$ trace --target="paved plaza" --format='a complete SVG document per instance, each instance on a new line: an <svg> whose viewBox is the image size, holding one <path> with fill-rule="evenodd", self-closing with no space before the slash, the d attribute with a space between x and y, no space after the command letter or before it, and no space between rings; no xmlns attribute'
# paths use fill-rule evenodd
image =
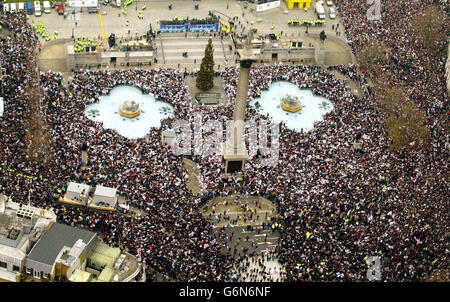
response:
<svg viewBox="0 0 450 302"><path fill-rule="evenodd" d="M261 12L256 12L251 4L245 9L243 4L236 0L204 0L199 2L188 0L172 0L168 1L153 0L149 1L135 1L129 6L127 15L123 15L120 8L99 4L106 36L115 33L118 38L125 37L131 37L137 33L141 35L146 33L150 23L154 30L159 28L158 20L167 20L175 17L206 18L210 10L213 10L226 21L238 15L240 23L253 23L258 30L259 35L273 32L280 33L305 33L305 27L294 27L288 26L288 19L303 19L316 20L314 9L310 9L306 12L300 9L287 10L286 2L282 1L279 8ZM58 15L54 9L51 14L44 14L40 17L30 16L30 22L34 23L39 21L43 23L48 32L59 31L59 38L71 38L73 29L74 36L98 37L102 35L102 28L98 14L90 14L85 10L80 14L69 16L65 19L62 15ZM332 26L339 23L339 13L337 19L331 20L327 14L325 26L308 28L309 33L318 33L323 29L331 35L337 36L332 30ZM144 18L140 20L137 16L143 5L148 6L143 10ZM343 34L337 37L345 42L345 38ZM199 9L195 11L194 4L199 4ZM172 10L168 10L168 4L172 4ZM257 22L258 17L262 22ZM275 26L273 31L271 25ZM229 5L227 10L228 1Z"/></svg>
<svg viewBox="0 0 450 302"><path fill-rule="evenodd" d="M114 32L117 41L127 40L145 35L151 25L153 30L159 31L159 20L167 20L177 17L188 18L206 18L210 10L214 10L216 14L226 21L237 16L236 24L238 33L250 25L257 29L257 35L263 36L272 33L280 36L280 45L288 45L290 40L302 40L305 46L316 45L320 31L325 30L329 38L325 43L325 65L349 64L354 60L350 51L343 33L338 36L333 28L339 23L339 14L334 21L327 17L325 26L309 27L307 32L305 26L288 26L288 19L317 19L312 8L306 12L302 9L288 10L284 1L279 8L261 12L256 12L253 5L244 6L240 1L205 0L200 2L187 0L176 0L172 1L135 1L129 6L127 15L122 14L121 8L100 4L100 14L90 13L85 10L80 13L70 14L65 18L54 11L39 17L32 15L28 18L30 23L42 22L46 30L51 34L57 32L58 39L49 43L41 39L43 51L39 58L40 62L39 66L42 71L50 70L64 72L68 71L63 60L65 56L64 49L68 40L79 38L103 39L102 23L107 37ZM205 47L209 38L213 39L215 69L221 69L227 65L233 65L236 61L236 54L233 43L228 35L220 39L216 34L193 33L164 33L157 36L153 41L156 48L156 60L153 67L166 67L184 69L191 71L199 70ZM138 11L143 11L144 18L138 18ZM182 55L183 51L189 54L185 59ZM172 9L168 10L168 3L172 4ZM195 3L199 5L198 11L194 7ZM146 4L146 10L140 10Z"/></svg>
<svg viewBox="0 0 450 302"><path fill-rule="evenodd" d="M280 37L279 46L289 48L291 40L302 41L305 46L316 46L319 39L319 32L325 30L329 38L325 43L325 65L350 64L354 59L345 40L345 35L338 35L334 29L339 22L339 17L335 20L327 20L326 25L315 27L289 26L288 19L317 19L312 9L306 11L298 9L288 10L284 1L279 8L261 12L256 12L253 5L244 5L239 1L208 0L196 2L188 0L174 0L172 1L136 1L129 7L126 15L118 8L101 4L99 14L91 14L85 11L64 17L56 14L56 10L38 17L30 16L29 23L41 22L49 33L57 33L58 39L47 42L42 39L39 49L39 68L43 71L51 70L63 72L65 84L71 74L66 65L67 46L73 43L73 38L89 38L100 41L114 32L119 43L145 35L151 24L153 30L159 31L159 20L165 20L177 17L206 18L210 10L214 10L216 14L226 21L236 18L237 33L243 33L250 25L257 30L256 35L262 37L273 33ZM277 251L280 241L280 233L271 220L276 214L276 206L263 197L237 196L230 185L230 195L217 197L206 204L201 210L204 217L212 226L212 235L223 245L222 252L236 259L244 259L236 270L235 279L241 281L281 281L281 267L277 260ZM230 36L221 36L216 33L159 33L153 40L155 62L150 68L167 67L189 71L198 71L209 38L213 40L215 70L220 70L227 66L236 64L237 56L235 45ZM183 164L187 172L187 187L193 195L199 195L202 191L201 184L202 178L197 163L184 157ZM195 77L188 75L185 79L192 101L199 91L195 86ZM221 95L220 104L226 104L222 78L216 76L214 92ZM359 93L357 84L336 72L336 76L352 87L355 94ZM145 4L144 19L138 19L138 12ZM146 215L132 207L133 215ZM157 279L166 280L167 276L158 275ZM265 65L255 62L254 67ZM172 9L168 10L168 3L172 4ZM199 5L198 11L194 7L195 3ZM122 69L132 69L123 65ZM186 52L188 57L182 56Z"/></svg>
<svg viewBox="0 0 450 302"><path fill-rule="evenodd" d="M29 205L37 208L41 215L51 213L58 223L92 231L108 246L121 248L142 261L145 281L216 282L268 281L285 282L407 282L448 280L448 251L445 244L448 221L448 110L449 72L447 7L442 1L425 0L408 7L405 1L384 1L381 13L371 19L367 0L326 0L324 26L315 12L317 0L313 0L309 9L288 9L284 0L278 8L256 13L256 4L235 0L135 1L126 9L100 4L100 12L59 15L55 8L39 17L21 12L0 12L0 195L17 204L17 215L35 223ZM13 240L20 244L19 229L1 233L11 241L1 240L0 270L18 282L25 275L39 279L50 277L37 267L21 272L29 255L18 262L5 262L26 246L9 249ZM72 280L72 269L58 268L63 279ZM234 25L220 24L219 32L212 32L218 17ZM329 19L330 6L339 7L336 19ZM229 121L245 121L245 130L239 122L228 132ZM220 145L221 154L209 152ZM35 230L44 235L42 224ZM6 210L0 199L0 213ZM68 206L57 201L72 202Z"/></svg>

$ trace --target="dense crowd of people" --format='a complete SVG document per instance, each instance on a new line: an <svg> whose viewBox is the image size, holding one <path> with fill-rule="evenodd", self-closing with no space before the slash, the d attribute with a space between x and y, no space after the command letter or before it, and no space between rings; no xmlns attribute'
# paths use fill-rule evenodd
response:
<svg viewBox="0 0 450 302"><path fill-rule="evenodd" d="M333 75L318 66L287 66L283 64L251 68L249 98L256 98L275 81L288 81L331 100L335 108L309 132L296 132L280 124L280 148L278 165L266 167L254 158L247 161L242 174L223 177L224 165L221 155L195 155L191 158L198 164L201 174L202 193L195 196L187 189L187 172L183 167L182 157L173 154L171 148L161 143L161 132L178 119L194 120L194 113L202 113L204 121L211 119L223 122L231 119L236 95L239 67L227 67L220 72L229 103L223 106L193 107L181 70L167 69L106 71L83 71L74 74L65 88L62 73L49 72L40 74L40 84L44 97L42 109L50 130L55 152L44 165L27 157L24 142L25 130L23 123L29 113L27 89L36 71L34 50L38 42L24 15L0 14L0 22L9 38L0 37L0 49L2 56L2 74L1 93L5 100L5 114L0 120L0 191L16 201L54 209L60 222L97 231L109 245L128 248L131 253L139 255L147 266L148 280L216 281L237 280L235 273L244 262L247 269L255 261L252 254L235 259L222 253L223 243L212 234L210 224L201 214L199 209L214 197L233 194L263 196L276 204L280 223L280 244L276 251L286 281L311 281L367 280L367 259L372 256L380 256L383 281L423 280L440 268L448 268L447 228L448 216L448 140L445 86L412 88L411 95L429 114L433 141L427 150L417 150L408 155L391 152L380 112L373 97L358 98ZM143 138L132 140L122 137L114 130L105 128L84 115L85 108L115 87L123 84L132 85L174 105L174 115L163 121L161 129L154 128ZM50 194L72 182L114 187L146 215L135 217L64 206L53 201ZM389 23L365 28L353 24L366 12L349 1L336 1L344 17L344 26L356 52L366 37L374 32L381 36L389 35ZM442 65L443 58L420 59L412 57L417 67L414 72ZM353 80L360 76L355 65L335 67ZM405 70L392 79L400 83L412 81L419 76ZM89 163L85 170L81 169L81 147L86 143L88 147ZM250 108L246 112L246 119L259 120L269 118ZM361 142L361 151L352 148L354 142ZM255 269L249 273L252 280L259 280L253 273L259 269ZM400 0L394 8L404 9ZM395 13L387 9L384 14Z"/></svg>
<svg viewBox="0 0 450 302"><path fill-rule="evenodd" d="M71 225L90 228L100 233L107 244L128 248L132 254L139 254L148 267L147 274L148 279L201 281L208 280L225 280L228 270L227 261L211 237L208 224L197 210L199 201L188 194L185 179L187 174L182 167L182 161L161 144L160 129L155 129L145 138L134 141L126 139L86 118L83 112L86 105L97 100L99 95L122 83L133 85L170 101L178 112L182 106L187 107L188 101L186 90L179 84L183 83L181 71L156 69L148 71L81 73L75 74L67 89L63 87L61 73L40 73L40 85L45 96L42 108L51 131L55 153L47 155L51 158L47 165L39 164L26 156L24 138L27 131L23 124L29 113L26 106L30 96L25 93L35 71L34 64L24 65L29 61L35 62L33 53L37 40L27 22L24 14L1 14L2 33L7 32L10 38L1 38L2 68L3 80L1 89L5 102L5 115L1 118L0 167L0 192L9 196L16 201L52 209L57 213L59 221ZM141 208L147 215L134 217L91 211L86 209L65 207L54 202L51 197L54 192L66 188L69 181L99 184L115 187L128 198L133 205ZM89 144L89 168L81 171L80 151L84 143Z"/></svg>

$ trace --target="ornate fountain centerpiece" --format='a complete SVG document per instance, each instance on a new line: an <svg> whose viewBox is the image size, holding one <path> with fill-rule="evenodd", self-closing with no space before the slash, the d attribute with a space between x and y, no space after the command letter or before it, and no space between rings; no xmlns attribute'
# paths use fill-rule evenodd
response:
<svg viewBox="0 0 450 302"><path fill-rule="evenodd" d="M139 116L141 113L141 111L138 103L130 98L129 99L122 103L119 108L120 115L129 118L133 118Z"/></svg>
<svg viewBox="0 0 450 302"><path fill-rule="evenodd" d="M296 96L293 94L287 94L282 98L281 102L281 106L284 111L292 112L293 113L298 111L302 109L302 105L300 99Z"/></svg>

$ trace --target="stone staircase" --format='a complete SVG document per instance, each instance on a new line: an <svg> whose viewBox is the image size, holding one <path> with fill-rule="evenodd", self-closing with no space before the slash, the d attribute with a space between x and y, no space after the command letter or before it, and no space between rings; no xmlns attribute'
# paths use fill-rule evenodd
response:
<svg viewBox="0 0 450 302"><path fill-rule="evenodd" d="M158 63L162 63L166 65L175 65L180 64L180 66L193 65L197 65L199 69L209 37L213 40L214 56L215 68L221 67L225 66L225 60L230 60L232 56L232 52L230 49L231 42L228 38L223 40L219 37L202 36L201 33L198 38L195 36L184 37L172 36L174 37L166 36L161 36L157 38L158 55L157 56ZM183 52L189 53L187 58L182 57Z"/></svg>

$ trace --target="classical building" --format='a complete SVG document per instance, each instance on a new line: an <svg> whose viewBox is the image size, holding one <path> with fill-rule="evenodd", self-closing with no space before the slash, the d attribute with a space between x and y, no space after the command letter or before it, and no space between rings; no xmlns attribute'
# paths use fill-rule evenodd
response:
<svg viewBox="0 0 450 302"><path fill-rule="evenodd" d="M42 234L52 226L56 221L56 215L51 211L41 209L17 203L10 201L5 195L0 195L0 281L10 281L14 282L19 281L21 272L25 266L27 254L38 241Z"/></svg>
<svg viewBox="0 0 450 302"><path fill-rule="evenodd" d="M122 68L128 66L151 66L152 62L154 62L156 55L155 51L115 51L93 52L84 52L78 53L74 51L73 45L69 45L67 48L67 70L77 70L89 68L104 68L108 66L112 68L117 66Z"/></svg>
<svg viewBox="0 0 450 302"><path fill-rule="evenodd" d="M71 276L74 271L78 269L84 269L85 267L87 256L93 250L99 239L94 232L72 227L58 223L54 223L49 229L40 239L31 250L25 262L26 273L37 279L46 279L53 280L58 277Z"/></svg>
<svg viewBox="0 0 450 302"><path fill-rule="evenodd" d="M251 45L254 56L255 55L257 63L275 63L279 62L294 63L302 63L304 64L315 63L316 55L316 51L314 45L305 45L302 40L297 37L292 37L290 38L281 38L280 40L272 39L267 39L257 38L252 40ZM238 51L243 48L243 40L237 39L236 44L236 50ZM239 56L236 60L240 60Z"/></svg>
<svg viewBox="0 0 450 302"><path fill-rule="evenodd" d="M55 212L12 202L6 196L0 195L0 281L6 281L15 282L20 281L22 272L26 273L27 278L81 282L128 282L140 277L142 270L142 266L134 256L117 248L110 247L102 242L95 232L62 224L56 222Z"/></svg>
<svg viewBox="0 0 450 302"><path fill-rule="evenodd" d="M101 241L97 234L91 231L73 227L58 223L54 223L45 233L32 249L29 254L25 262L26 273L38 279L58 280L76 282L127 282L135 279L141 272L141 265L134 256L122 251L118 248L110 247Z"/></svg>

